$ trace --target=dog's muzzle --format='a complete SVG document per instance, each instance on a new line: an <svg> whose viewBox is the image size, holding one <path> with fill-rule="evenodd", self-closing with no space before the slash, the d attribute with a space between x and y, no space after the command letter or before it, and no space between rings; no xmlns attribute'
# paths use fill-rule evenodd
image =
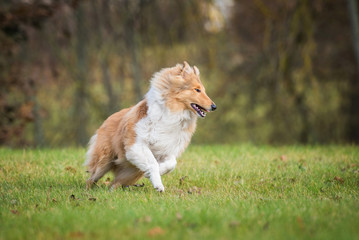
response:
<svg viewBox="0 0 359 240"><path fill-rule="evenodd" d="M211 111L215 111L217 108L217 106L213 103L211 106Z"/></svg>

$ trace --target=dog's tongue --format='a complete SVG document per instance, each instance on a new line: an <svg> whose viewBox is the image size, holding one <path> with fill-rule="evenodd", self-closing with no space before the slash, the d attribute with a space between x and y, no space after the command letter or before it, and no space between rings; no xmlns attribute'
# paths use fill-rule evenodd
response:
<svg viewBox="0 0 359 240"><path fill-rule="evenodd" d="M201 117L205 117L206 115L206 113L202 111L202 110L200 107L198 111L197 111Z"/></svg>

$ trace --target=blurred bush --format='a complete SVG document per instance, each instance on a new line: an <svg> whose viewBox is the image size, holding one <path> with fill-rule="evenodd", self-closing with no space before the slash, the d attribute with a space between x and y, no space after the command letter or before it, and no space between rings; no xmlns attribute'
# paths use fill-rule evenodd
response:
<svg viewBox="0 0 359 240"><path fill-rule="evenodd" d="M288 1L208 0L131 0L90 1L72 0L64 1L44 0L3 1L0 5L0 82L1 87L0 104L0 144L10 146L56 146L85 145L92 134L110 114L137 103L147 91L152 74L164 67L169 67L186 60L192 65L198 66L209 96L216 102L219 110L201 120L193 141L197 143L216 143L247 142L271 144L312 143L359 143L358 118L359 82L352 38L351 19L346 1L338 0L316 1L294 0ZM352 12L358 14L357 6Z"/></svg>

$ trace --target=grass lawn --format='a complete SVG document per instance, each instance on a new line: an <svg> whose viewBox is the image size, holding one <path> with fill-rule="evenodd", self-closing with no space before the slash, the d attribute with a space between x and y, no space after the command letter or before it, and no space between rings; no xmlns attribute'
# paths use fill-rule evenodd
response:
<svg viewBox="0 0 359 240"><path fill-rule="evenodd" d="M191 239L359 239L359 148L354 146L298 146L278 147L243 145L217 145L197 146L191 145L179 160L175 171L162 177L165 188L165 193L157 193L147 179L141 179L138 183L144 183L144 187L132 187L111 192L107 189L108 178L114 178L109 174L99 181L99 186L89 191L85 189L86 172L83 164L85 149L21 150L0 149L0 239Z"/></svg>

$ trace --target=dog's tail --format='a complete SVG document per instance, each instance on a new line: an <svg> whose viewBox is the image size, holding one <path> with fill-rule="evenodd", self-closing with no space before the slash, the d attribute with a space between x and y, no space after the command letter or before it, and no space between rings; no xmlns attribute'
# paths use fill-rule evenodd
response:
<svg viewBox="0 0 359 240"><path fill-rule="evenodd" d="M93 153L96 143L97 137L97 133L93 135L90 140L88 146L88 150L86 154L86 159L83 165L86 166L90 165L89 164L92 160Z"/></svg>

